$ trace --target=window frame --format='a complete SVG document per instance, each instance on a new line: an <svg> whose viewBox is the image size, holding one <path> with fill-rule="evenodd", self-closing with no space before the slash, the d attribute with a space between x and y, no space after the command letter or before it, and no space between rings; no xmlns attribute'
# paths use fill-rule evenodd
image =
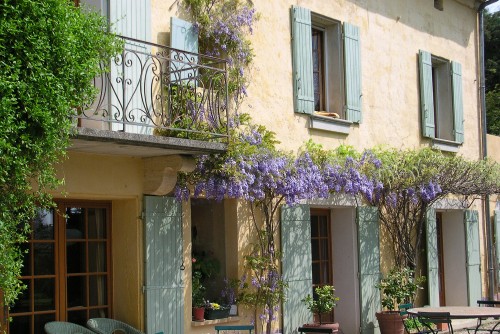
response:
<svg viewBox="0 0 500 334"><path fill-rule="evenodd" d="M323 130L340 134L349 134L351 125L362 123L362 102L361 35L359 27L347 22L343 22L312 12L308 9L298 6L291 6L291 23L292 68L294 112L308 115L308 129ZM326 62L325 71L328 80L325 81L328 87L325 95L326 101L331 101L333 97L328 95L333 90L338 92L336 101L342 101L338 107L327 107L324 113L315 112L312 55L312 25L326 29L325 49L330 63ZM337 49L336 53L338 56L335 62L331 60L332 48ZM337 69L338 77L331 75L333 69ZM339 89L334 88L335 83L339 85Z"/></svg>
<svg viewBox="0 0 500 334"><path fill-rule="evenodd" d="M450 152L458 152L458 147L464 143L464 126L463 103L462 80L462 71L460 63L436 56L427 51L419 50L418 57L419 69L420 111L422 136L431 139L431 146L440 150Z"/></svg>

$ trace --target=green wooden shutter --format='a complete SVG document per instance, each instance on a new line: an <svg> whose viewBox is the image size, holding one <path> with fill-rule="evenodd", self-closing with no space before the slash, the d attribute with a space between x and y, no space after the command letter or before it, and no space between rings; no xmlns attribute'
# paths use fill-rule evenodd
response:
<svg viewBox="0 0 500 334"><path fill-rule="evenodd" d="M428 208L426 215L426 229L427 251L427 276L429 305L435 307L440 306L439 295L439 269L437 236L436 215L435 209Z"/></svg>
<svg viewBox="0 0 500 334"><path fill-rule="evenodd" d="M475 306L477 301L481 299L482 294L481 279L479 233L479 225L478 212L474 210L465 210L465 233L467 262L468 294L469 306Z"/></svg>
<svg viewBox="0 0 500 334"><path fill-rule="evenodd" d="M462 78L462 73L461 64L456 62L451 61L452 69L452 77L453 99L454 127L455 142L464 143L464 128L463 105L463 101Z"/></svg>
<svg viewBox="0 0 500 334"><path fill-rule="evenodd" d="M281 211L281 225L282 261L282 271L284 280L288 283L287 298L283 305L283 333L297 333L297 328L303 324L312 321L312 315L301 300L307 295L312 293L312 269L310 211L308 205L296 205L291 207L287 206L282 206Z"/></svg>
<svg viewBox="0 0 500 334"><path fill-rule="evenodd" d="M152 121L147 119L143 122L146 117L144 111L146 108L141 97L141 91L145 97L151 94L149 86L141 87L140 83L147 75L141 70L148 68L142 66L146 61L149 48L144 44L126 40L125 45L124 59L117 65L113 60L111 63L111 81L114 85L114 90L117 92L111 94L111 104L119 109L112 108L109 113L110 117L113 121L122 121L125 123L112 123L111 127L113 131L122 131L133 133L152 134L152 127L147 127L129 124L129 122L145 123L152 126ZM113 32L119 35L143 41L151 41L151 25L150 0L110 0L109 5L109 15ZM117 84L119 77L124 87Z"/></svg>
<svg viewBox="0 0 500 334"><path fill-rule="evenodd" d="M171 51L171 59L179 61L171 61L170 64L171 76L170 74L171 82L181 83L183 80L185 84L197 76L197 72L196 68L198 61L198 34L193 24L175 17L171 17L171 47L182 51L186 51L190 53L181 52L174 50Z"/></svg>
<svg viewBox="0 0 500 334"><path fill-rule="evenodd" d="M292 46L293 68L293 83L294 95L295 111L301 113L313 114L314 110L314 91L313 76L312 51L311 13L308 9L295 6L291 7L292 33Z"/></svg>
<svg viewBox="0 0 500 334"><path fill-rule="evenodd" d="M360 304L360 312L361 316L360 323L360 333L367 334L379 333L378 324L375 317L375 313L381 310L380 292L375 286L380 280L380 262L379 239L379 220L377 207L357 207L357 214L358 240L358 252Z"/></svg>
<svg viewBox="0 0 500 334"><path fill-rule="evenodd" d="M181 268L183 260L182 213L180 203L174 198L166 197L144 196L145 228L145 285L144 289L145 295L146 329L149 334L161 331L172 333L183 333L184 311L184 287Z"/></svg>
<svg viewBox="0 0 500 334"><path fill-rule="evenodd" d="M346 109L346 119L350 121L360 123L362 119L362 95L361 72L360 39L360 31L359 27L344 22L343 28L344 32L344 48L345 70Z"/></svg>
<svg viewBox="0 0 500 334"><path fill-rule="evenodd" d="M494 213L494 227L495 231L496 261L497 261L496 266L500 271L500 210L495 210ZM500 278L500 272L497 273L497 278Z"/></svg>
<svg viewBox="0 0 500 334"><path fill-rule="evenodd" d="M422 135L425 137L434 138L435 136L434 104L433 91L432 68L432 59L430 53L422 50L419 50L419 56L420 86L421 109L422 131Z"/></svg>

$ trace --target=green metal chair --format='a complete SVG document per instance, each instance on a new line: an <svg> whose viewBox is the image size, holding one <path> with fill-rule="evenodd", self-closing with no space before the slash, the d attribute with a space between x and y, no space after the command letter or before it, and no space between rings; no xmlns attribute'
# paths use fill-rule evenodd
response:
<svg viewBox="0 0 500 334"><path fill-rule="evenodd" d="M431 330L425 329L421 326L425 326L419 322L416 316L408 313L408 309L414 308L412 303L407 303L399 305L399 312L402 317L406 315L407 317L402 319L405 330L407 334L426 334L433 333Z"/></svg>
<svg viewBox="0 0 500 334"><path fill-rule="evenodd" d="M47 334L94 334L94 332L84 327L74 323L57 321L52 321L54 322L49 322L44 325L44 329Z"/></svg>
<svg viewBox="0 0 500 334"><path fill-rule="evenodd" d="M219 334L220 331L233 331L234 334L237 331L248 331L249 334L252 334L253 329L254 331L254 326L252 325L218 325L214 327L217 332L217 334Z"/></svg>
<svg viewBox="0 0 500 334"><path fill-rule="evenodd" d="M87 327L91 329L93 332L92 334L96 333L103 334L114 334L115 331L121 331L126 334L144 334L144 333L125 323L117 320L106 318L92 318L87 321Z"/></svg>
<svg viewBox="0 0 500 334"><path fill-rule="evenodd" d="M430 331L435 334L438 334L439 330L437 329L437 325L442 324L446 324L448 327L448 333L454 334L452 323L450 317L450 312L418 312L418 320Z"/></svg>

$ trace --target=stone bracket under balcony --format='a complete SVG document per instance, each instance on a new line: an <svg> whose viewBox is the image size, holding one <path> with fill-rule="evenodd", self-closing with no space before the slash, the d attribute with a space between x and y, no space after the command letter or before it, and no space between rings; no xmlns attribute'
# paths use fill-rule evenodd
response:
<svg viewBox="0 0 500 334"><path fill-rule="evenodd" d="M150 135L112 131L88 128L74 128L74 132L71 137L71 144L68 150L80 152L108 155L118 155L144 158L151 157L181 154L184 155L196 155L214 153L221 153L225 151L227 147L226 143L204 141L181 138Z"/></svg>
<svg viewBox="0 0 500 334"><path fill-rule="evenodd" d="M173 156L169 156L146 158L144 160L144 193L148 195L154 195L161 196L166 195L173 190L177 182L177 172L190 172L194 170L195 166L194 158L186 156L175 155Z"/></svg>

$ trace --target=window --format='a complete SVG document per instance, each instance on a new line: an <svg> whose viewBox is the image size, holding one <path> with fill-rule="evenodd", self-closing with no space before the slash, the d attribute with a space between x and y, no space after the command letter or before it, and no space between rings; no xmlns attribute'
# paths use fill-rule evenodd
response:
<svg viewBox="0 0 500 334"><path fill-rule="evenodd" d="M458 144L463 143L464 138L462 94L461 71L461 64L434 56L425 51L420 51L419 55L420 67L420 84L421 104L422 124L423 136L443 141L453 142Z"/></svg>
<svg viewBox="0 0 500 334"><path fill-rule="evenodd" d="M353 122L361 122L361 82L359 32L359 28L347 23L342 24L338 21L311 12L307 9L293 6L292 11L292 46L295 111L300 113L325 115Z"/></svg>
<svg viewBox="0 0 500 334"><path fill-rule="evenodd" d="M109 317L111 313L110 242L109 238L110 206L106 203L87 202L83 203L59 203L57 210L41 211L32 223L32 230L29 242L25 246L29 252L25 255L21 279L27 287L11 309L9 315L13 319L9 326L9 333L24 333L28 334L43 333L43 327L46 322L57 320L74 322L84 325L90 317Z"/></svg>

